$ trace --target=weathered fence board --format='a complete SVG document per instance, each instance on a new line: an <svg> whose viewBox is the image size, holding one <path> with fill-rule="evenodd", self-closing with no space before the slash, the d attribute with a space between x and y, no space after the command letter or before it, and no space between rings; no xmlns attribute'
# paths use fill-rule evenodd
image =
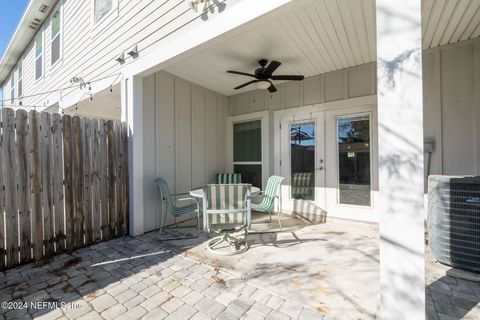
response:
<svg viewBox="0 0 480 320"><path fill-rule="evenodd" d="M4 204L4 194L5 194L3 186L4 186L3 171L4 173L4 162L3 157L4 141L3 134L0 138L0 196L0 252L0 269L4 269L6 265L6 249L5 242L6 238L5 229ZM1 118L1 112L0 115Z"/></svg>
<svg viewBox="0 0 480 320"><path fill-rule="evenodd" d="M126 123L122 123L122 131L121 129L122 142L121 147L123 152L121 160L122 164L122 173L123 171L122 180L122 214L124 221L124 225L122 230L122 234L128 233L129 224L128 207L128 203L129 185L128 178L129 174L128 169L128 127Z"/></svg>
<svg viewBox="0 0 480 320"><path fill-rule="evenodd" d="M100 120L99 129L99 142L100 164L100 187L101 209L101 216L102 224L101 228L102 232L102 239L110 239L110 223L108 209L107 189L108 183L108 171L107 160L108 156L107 151L107 141L106 130L107 122L104 120Z"/></svg>
<svg viewBox="0 0 480 320"><path fill-rule="evenodd" d="M5 168L4 172L5 194L5 221L6 239L7 261L7 268L18 264L18 225L17 204L16 197L18 192L17 187L16 175L17 169L15 135L15 115L13 110L9 109L2 109L2 121L4 133L3 135L5 145L3 150L4 152Z"/></svg>
<svg viewBox="0 0 480 320"><path fill-rule="evenodd" d="M107 190L108 206L110 226L110 236L114 238L117 234L117 228L118 218L116 209L115 194L115 177L116 171L114 159L115 159L115 148L114 127L114 123L110 119L107 123L108 155L107 159L108 161L108 169L107 167L108 175L108 186Z"/></svg>
<svg viewBox="0 0 480 320"><path fill-rule="evenodd" d="M100 155L99 148L100 144L99 139L99 123L95 118L92 121L92 165L91 169L92 179L92 204L93 226L93 242L97 242L101 241L101 221L100 188Z"/></svg>
<svg viewBox="0 0 480 320"><path fill-rule="evenodd" d="M1 112L0 155L0 270L92 244L126 234L128 226L128 164L127 133L126 126L118 122L83 118L76 116L42 113L20 110L15 113L12 109L4 108Z"/></svg>
<svg viewBox="0 0 480 320"><path fill-rule="evenodd" d="M63 178L64 176L64 171L62 159L63 159L63 150L62 146L63 138L63 122L60 114L52 114L52 133L53 153L54 157L53 162L53 193L54 205L55 227L55 236L56 252L61 252L65 250L65 222Z"/></svg>
<svg viewBox="0 0 480 320"><path fill-rule="evenodd" d="M30 186L29 160L28 135L28 116L26 110L19 110L16 114L16 120L18 167L18 198L17 196L18 203L20 248L20 263L28 263L32 258L31 249L32 243L31 234L32 222L31 224L30 197L31 193Z"/></svg>
<svg viewBox="0 0 480 320"><path fill-rule="evenodd" d="M91 129L91 125L90 121L82 121L83 131L83 139L82 143L83 147L84 173L84 199L85 233L85 244L90 246L93 242L93 226L92 205L91 184L92 186L91 171L91 156L91 140L92 134Z"/></svg>
<svg viewBox="0 0 480 320"><path fill-rule="evenodd" d="M41 172L42 176L43 214L44 225L43 229L44 235L44 239L43 239L46 257L54 254L54 234L53 189L52 151L51 122L51 115L48 113L41 113L41 125L40 129L41 135Z"/></svg>
<svg viewBox="0 0 480 320"><path fill-rule="evenodd" d="M64 176L65 220L66 248L71 250L74 246L75 242L75 236L74 232L75 228L74 215L74 191L73 168L73 152L72 129L72 120L70 116L66 115L63 118L63 140L64 162Z"/></svg>
<svg viewBox="0 0 480 320"><path fill-rule="evenodd" d="M116 146L115 151L115 169L116 173L115 178L115 184L116 188L115 192L116 196L116 210L118 214L117 233L119 235L123 234L124 220L122 206L122 165L121 161L122 153L121 143L122 138L120 134L115 134L115 142ZM121 132L121 123L114 123L114 128L116 133Z"/></svg>
<svg viewBox="0 0 480 320"><path fill-rule="evenodd" d="M82 119L75 115L72 120L73 147L74 157L74 172L75 216L75 247L78 248L83 246L84 242L84 199L83 194L84 172L82 142L83 142L82 125Z"/></svg>
<svg viewBox="0 0 480 320"><path fill-rule="evenodd" d="M30 136L31 160L31 190L33 198L32 203L32 228L33 252L34 260L40 260L43 256L43 227L42 204L41 168L40 157L40 145L39 141L40 137L40 130L39 115L37 112L31 111L29 114L30 132L29 130Z"/></svg>

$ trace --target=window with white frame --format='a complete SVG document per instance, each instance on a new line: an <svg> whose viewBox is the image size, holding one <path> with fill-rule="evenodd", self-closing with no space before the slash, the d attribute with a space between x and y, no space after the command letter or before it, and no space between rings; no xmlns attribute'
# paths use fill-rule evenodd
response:
<svg viewBox="0 0 480 320"><path fill-rule="evenodd" d="M19 64L17 68L17 86L18 96L19 98L22 97L23 93L23 73L22 66L23 60L20 60Z"/></svg>
<svg viewBox="0 0 480 320"><path fill-rule="evenodd" d="M43 46L43 30L40 30L36 36L35 39L35 79L38 80L43 76L43 55L44 57L43 51L44 53Z"/></svg>
<svg viewBox="0 0 480 320"><path fill-rule="evenodd" d="M102 19L108 12L112 10L113 6L113 0L94 0L94 19L95 23L96 23Z"/></svg>
<svg viewBox="0 0 480 320"><path fill-rule="evenodd" d="M10 88L11 89L10 93L11 92L10 98L11 102L11 105L13 105L15 101L15 87L14 74L12 73Z"/></svg>
<svg viewBox="0 0 480 320"><path fill-rule="evenodd" d="M250 183L254 186L261 188L262 186L262 120L253 120L233 123L233 168L235 173L240 173L242 176L242 182L246 183Z"/></svg>
<svg viewBox="0 0 480 320"><path fill-rule="evenodd" d="M51 23L51 64L52 66L61 59L61 13L60 9L57 9L52 16Z"/></svg>

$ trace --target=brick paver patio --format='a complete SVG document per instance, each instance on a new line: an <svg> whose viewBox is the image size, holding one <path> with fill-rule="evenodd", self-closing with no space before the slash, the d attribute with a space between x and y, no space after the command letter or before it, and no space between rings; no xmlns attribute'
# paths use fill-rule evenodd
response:
<svg viewBox="0 0 480 320"><path fill-rule="evenodd" d="M0 307L0 319L176 319L180 320L227 319L373 319L375 314L363 313L361 307L353 318L349 310L357 304L348 301L340 303L344 293L359 294L358 282L364 284L366 270L373 268L378 264L378 253L373 250L371 255L361 252L356 254L366 258L354 260L360 271L349 265L330 270L355 256L350 244L345 248L338 244L361 243L363 249L369 242L374 246L378 241L373 227L366 225L329 222L323 225L313 225L295 233L306 240L310 234L316 234L320 241L300 243L293 248L279 246L255 245L246 254L226 260L216 256L206 255L203 240L199 238L196 242L157 242L155 232L136 238L124 237L58 256L38 266L30 264L0 273L0 302L13 302L17 308L12 311L13 303ZM451 268L435 262L427 250L426 279L426 312L428 320L480 319L480 286L478 282L464 280L451 276ZM316 265L314 260L308 260L312 266L334 279L336 287L324 281L325 289L311 293L312 287L307 283L301 284L302 280L318 281L305 269L296 270L291 255L309 257L305 252L315 250L322 264ZM257 260L263 266L272 260L281 270L259 269L263 276L251 277L248 271L256 266L252 259ZM313 293L320 295L328 307L316 308L308 298ZM283 270L275 261L275 253L284 257ZM346 267L353 277L341 280L340 276ZM343 286L342 281L349 285L349 289L333 291ZM224 262L239 264L236 269ZM361 297L362 301L369 297L365 291ZM276 242L286 244L280 237ZM331 239L335 246L330 243L324 239ZM358 240L352 243L352 235ZM376 301L377 294L370 298ZM305 279L299 278L305 272ZM368 233L369 237L359 236ZM272 283L272 278L278 279Z"/></svg>
<svg viewBox="0 0 480 320"><path fill-rule="evenodd" d="M175 254L160 247L156 244L136 238L124 237L75 251L70 255L60 255L42 266L27 265L7 271L0 277L0 301L27 303L16 310L1 310L0 318L11 319L150 319L194 320L217 319L324 319L321 314L267 291L222 270L194 262L181 254ZM36 305L36 309L32 308L31 302L50 302L50 305Z"/></svg>

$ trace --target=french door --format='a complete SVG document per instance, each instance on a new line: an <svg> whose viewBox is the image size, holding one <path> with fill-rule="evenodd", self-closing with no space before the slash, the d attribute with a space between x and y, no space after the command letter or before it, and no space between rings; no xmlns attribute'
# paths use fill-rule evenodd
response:
<svg viewBox="0 0 480 320"><path fill-rule="evenodd" d="M325 177L324 112L313 112L306 114L300 114L282 117L280 124L280 167L281 175L286 177L286 182L282 187L282 204L284 210L294 212L308 212L313 210L325 210Z"/></svg>

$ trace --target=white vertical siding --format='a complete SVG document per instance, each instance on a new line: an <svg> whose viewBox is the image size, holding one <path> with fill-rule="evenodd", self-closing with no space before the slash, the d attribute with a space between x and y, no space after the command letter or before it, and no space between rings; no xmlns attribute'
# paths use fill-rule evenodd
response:
<svg viewBox="0 0 480 320"><path fill-rule="evenodd" d="M192 162L192 187L198 187L205 183L207 175L206 174L206 143L205 138L206 128L205 117L206 119L205 108L205 90L197 85L192 85L191 88L192 134L192 154L194 158Z"/></svg>
<svg viewBox="0 0 480 320"><path fill-rule="evenodd" d="M428 50L424 56L424 123L425 137L434 139L436 143L436 149L432 155L431 174L459 175L480 175L480 146L478 142L480 138L479 130L480 124L480 99L478 93L480 89L480 63L479 54L480 38L446 46L442 46Z"/></svg>
<svg viewBox="0 0 480 320"><path fill-rule="evenodd" d="M192 124L191 113L190 84L185 80L179 78L175 78L175 131L175 163L176 193L184 193L191 190L192 155L191 148L192 148L191 133L191 128Z"/></svg>
<svg viewBox="0 0 480 320"><path fill-rule="evenodd" d="M144 79L144 188L145 232L159 227L160 219L160 197L157 187L154 182L157 177L161 177L166 180L172 193L184 193L189 191L193 188L200 187L209 182L213 182L214 174L224 169L224 129L227 103L225 96L199 86L165 72L159 72Z"/></svg>

